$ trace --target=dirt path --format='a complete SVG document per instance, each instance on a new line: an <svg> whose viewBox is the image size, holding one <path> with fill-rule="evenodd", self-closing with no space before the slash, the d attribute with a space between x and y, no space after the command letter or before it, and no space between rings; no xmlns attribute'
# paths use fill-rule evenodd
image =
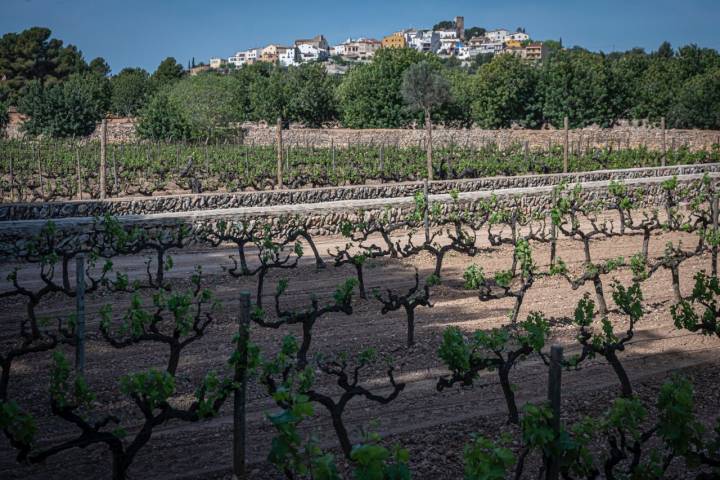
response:
<svg viewBox="0 0 720 480"><path fill-rule="evenodd" d="M474 388L455 388L439 393L434 389L439 376L446 373L436 354L444 328L453 324L469 332L496 327L505 323L512 304L509 300L481 302L471 293L462 289L462 272L471 262L482 266L488 274L509 267L513 252L508 246L471 258L449 255L443 269L443 285L432 291L433 308L417 309L416 347L406 349L404 312L381 315L376 300L357 301L353 315L331 315L320 319L314 331L312 353L357 352L369 347L395 358L398 380L407 384L397 400L384 407L355 398L347 407L345 419L355 441L359 439L359 430L377 422L375 430L410 447L416 454L412 463L420 468L415 478L433 478L442 471L458 472L464 443L470 431L479 430L491 435L504 424L505 403L494 373L483 373ZM675 330L668 311L673 299L669 272L660 272L642 285L649 311L638 326L637 334L622 357L631 379L649 395L669 372L684 368L698 374L718 371L720 340ZM226 476L231 463L232 419L227 404L217 419L193 424L172 423L157 429L149 445L140 452L131 470L133 478L205 478ZM180 364L176 402L180 405L190 403L194 386L209 369L222 370L231 349L230 339L235 331L237 292L243 288L254 289L254 279L231 279L221 270L231 250L197 251L174 253L173 282L184 283L196 264L202 264L212 288L227 305L205 337L189 347ZM122 352L92 337L88 344L87 375L100 406L121 413L130 432L139 419L127 400L117 394L117 378L126 373L163 365L167 350L157 345L139 345ZM0 442L0 468L3 478L105 478L110 459L103 448L74 451L51 459L43 466L26 467L17 465L4 437ZM38 425L45 438L63 439L72 431L46 414L49 355L37 355L16 363L9 392L38 417ZM572 315L576 302L590 286L573 291L564 279L540 278L530 290L521 312L521 319L534 309L556 318L553 341L566 346L568 355L577 350L574 329L561 320ZM579 371L565 373L563 394L571 416L585 408L606 408L618 383L609 366L596 359ZM334 268L330 263L325 270L317 271L311 258L307 256L296 270L271 273L266 292L272 292L279 277L286 276L291 280L286 303L298 307L307 304L311 292L327 299L342 280L353 275L351 267ZM255 478L281 478L264 462L273 432L264 415L275 407L255 382L249 387L249 453ZM373 262L366 270L367 287L403 289L412 285L415 266L423 278L432 272L430 257L421 255L411 260ZM539 360L532 358L518 365L511 378L518 387L518 403L545 398L546 370ZM640 249L641 238L631 236L593 242L594 261L633 255ZM302 433L316 435L323 446L332 447L337 444L326 412L318 405L315 417L303 424ZM268 357L277 351L282 335L300 332L295 328L269 330L253 326L251 336ZM103 304L112 303L118 313L130 299L120 295L94 295L88 298L89 332L97 329L97 312ZM578 272L582 265L580 243L563 239L558 251L571 270ZM681 268L683 293L689 293L693 273L710 266L706 256L688 260ZM665 242L683 240L686 248L695 244L692 235L666 234L651 240L651 256L661 256ZM384 393L389 388L381 366L367 370L362 383ZM58 298L43 305L43 314L51 318L72 311L72 302ZM145 267L142 257L114 259L116 266L132 275L141 275ZM22 302L10 299L1 305L11 326L22 313ZM547 268L548 245L537 245L532 253L540 269ZM322 253L343 241L336 238L318 239L318 247ZM320 375L316 387L323 392L337 392L330 380ZM614 272L619 281L629 282L629 272ZM625 319L614 313L610 318L621 328ZM23 279L33 278L30 268L19 272ZM610 308L610 278L604 278ZM714 390L710 380L697 388Z"/></svg>

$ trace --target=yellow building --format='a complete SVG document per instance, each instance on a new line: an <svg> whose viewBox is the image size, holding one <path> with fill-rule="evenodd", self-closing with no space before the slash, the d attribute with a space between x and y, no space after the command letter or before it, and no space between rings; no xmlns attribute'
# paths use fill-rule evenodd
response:
<svg viewBox="0 0 720 480"><path fill-rule="evenodd" d="M403 32L396 32L392 34L384 37L381 43L383 48L403 48L407 46L407 43Z"/></svg>
<svg viewBox="0 0 720 480"><path fill-rule="evenodd" d="M520 41L516 40L509 40L505 41L506 48L518 48L516 49L522 48L522 44Z"/></svg>

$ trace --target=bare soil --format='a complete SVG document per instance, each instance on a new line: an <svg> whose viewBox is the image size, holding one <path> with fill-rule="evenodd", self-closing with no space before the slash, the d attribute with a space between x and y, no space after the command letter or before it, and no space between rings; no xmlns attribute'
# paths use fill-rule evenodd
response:
<svg viewBox="0 0 720 480"><path fill-rule="evenodd" d="M357 442L363 429L380 432L388 444L398 443L409 449L414 479L461 478L463 447L475 432L491 437L515 428L506 424L506 407L495 373L483 373L474 387L436 391L437 377L447 373L437 355L444 328L453 324L469 332L504 325L513 303L510 299L483 302L462 287L462 272L473 262L489 273L509 268L512 258L511 247L491 248L475 257L448 255L442 270L443 284L432 290L432 308L419 307L416 313L416 346L407 349L405 315L402 310L381 316L379 302L355 298L353 315L335 314L321 318L315 326L311 353L356 352L371 347L395 360L397 380L407 385L396 401L382 407L356 398L347 406L345 422ZM637 327L636 335L621 358L639 395L651 406L661 385L674 371L689 377L695 384L698 414L705 422L713 422L720 409L720 340L674 329L670 313L673 297L669 271L661 271L643 284L647 313ZM230 478L232 442L232 402L227 402L217 418L197 423L169 423L157 429L148 445L139 453L131 469L131 478ZM239 290L255 291L255 279L233 279L221 270L230 264L231 249L194 250L173 253L175 268L168 274L176 286L186 286L194 265L202 264L208 285L224 301L224 308L204 337L187 348L181 360L174 403L187 406L199 381L210 370L225 371L236 326ZM164 368L168 351L164 346L143 344L122 350L112 349L97 333L99 307L110 302L117 313L130 302L130 295L98 293L87 298L88 340L86 374L99 410L119 413L131 435L141 419L131 403L117 391L120 376L153 367ZM40 447L75 433L68 425L48 415L48 373L51 354L37 354L14 363L9 395L37 417ZM104 447L73 450L50 459L43 465L19 466L4 436L0 442L0 477L7 479L109 478L110 456ZM586 363L580 371L563 372L563 413L565 422L605 411L619 392L617 377L601 358ZM569 318L584 292L591 292L591 285L573 291L563 278L539 278L527 295L519 318L536 309L553 318L553 342L565 346L567 356L579 350ZM295 308L308 305L311 293L328 300L341 281L355 275L352 266L334 268L326 255L327 269L317 270L311 258L304 258L297 269L270 273L263 302L269 306L277 279L289 277L290 285L282 304ZM283 477L265 460L274 432L265 415L277 409L254 379L248 390L248 444L251 478L271 479ZM421 255L409 260L383 259L369 263L365 271L367 289L380 288L406 289L413 284L415 266L423 279L433 271L433 258ZM518 404L546 398L547 369L536 356L519 364L510 377L517 386ZM591 242L594 262L638 253L642 240L638 235ZM302 433L316 435L321 445L340 455L328 413L317 405L315 417L303 423ZM297 328L266 329L253 325L250 336L268 358L278 351L282 336L301 333ZM2 301L4 348L17 330L17 323L24 315L24 301L18 298ZM562 239L557 250L572 272L580 272L583 259L580 242ZM694 272L710 268L708 255L687 260L681 267L682 294L690 294ZM692 235L673 233L653 237L650 246L651 257L661 257L666 242L682 240L687 249L697 241ZM59 296L43 303L42 314L50 319L69 314L74 301ZM364 371L363 383L381 393L389 391L383 364ZM116 267L136 277L144 274L144 257L114 258ZM615 308L609 293L612 277L629 284L630 273L622 269L603 279L609 308ZM549 246L534 245L533 256L540 269L548 269ZM318 374L317 389L327 392L338 392L331 379ZM317 239L322 252L345 242L340 238ZM32 283L36 272L26 265L20 269L20 280ZM620 329L625 323L625 318L615 312L609 317ZM2 279L14 265L0 264ZM61 348L72 359L70 346Z"/></svg>

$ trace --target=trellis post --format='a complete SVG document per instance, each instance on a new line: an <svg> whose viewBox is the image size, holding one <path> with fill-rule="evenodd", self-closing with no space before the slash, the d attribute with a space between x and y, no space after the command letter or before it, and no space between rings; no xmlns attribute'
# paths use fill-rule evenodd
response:
<svg viewBox="0 0 720 480"><path fill-rule="evenodd" d="M107 138L107 119L103 118L101 122L100 147L100 173L99 177L100 187L100 200L105 199L106 195L106 160Z"/></svg>
<svg viewBox="0 0 720 480"><path fill-rule="evenodd" d="M80 254L76 256L76 314L75 331L76 347L75 364L77 375L83 375L85 366L85 274L85 260L84 255Z"/></svg>
<svg viewBox="0 0 720 480"><path fill-rule="evenodd" d="M551 422L552 428L555 434L556 441L559 441L561 424L560 420L561 406L561 382L563 355L563 347L556 345L551 346L550 359L548 389L548 402L553 415ZM559 458L556 456L550 455L546 458L547 464L546 480L558 480L560 476L560 469Z"/></svg>
<svg viewBox="0 0 720 480"><path fill-rule="evenodd" d="M240 294L240 315L238 328L237 347L238 356L236 365L234 379L237 385L234 394L233 427L233 468L234 478L241 480L246 479L246 436L247 432L246 419L246 402L247 380L248 353L250 318L250 293L243 290Z"/></svg>
<svg viewBox="0 0 720 480"><path fill-rule="evenodd" d="M567 173L568 171L569 142L569 121L568 116L564 116L564 140L563 163L563 173Z"/></svg>
<svg viewBox="0 0 720 480"><path fill-rule="evenodd" d="M282 190L283 184L283 176L282 172L283 168L282 162L283 158L282 137L282 117L277 117L276 133L277 167L277 188Z"/></svg>

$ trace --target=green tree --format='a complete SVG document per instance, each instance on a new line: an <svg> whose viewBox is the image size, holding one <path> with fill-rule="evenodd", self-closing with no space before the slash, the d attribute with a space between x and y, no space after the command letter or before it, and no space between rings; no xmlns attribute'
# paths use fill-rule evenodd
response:
<svg viewBox="0 0 720 480"><path fill-rule="evenodd" d="M491 53L486 53L484 54L480 54L476 55L470 60L470 64L468 67L468 71L471 73L476 73L481 66L491 62L495 56Z"/></svg>
<svg viewBox="0 0 720 480"><path fill-rule="evenodd" d="M487 29L480 27L475 26L468 29L465 29L464 34L466 40L469 40L476 37L481 37L485 35Z"/></svg>
<svg viewBox="0 0 720 480"><path fill-rule="evenodd" d="M407 125L416 117L405 107L400 89L404 72L410 66L423 60L437 61L437 57L407 49L382 49L377 52L371 62L353 67L345 75L337 91L339 108L343 125L349 128L395 128Z"/></svg>
<svg viewBox="0 0 720 480"><path fill-rule="evenodd" d="M641 49L634 49L627 52L610 55L609 57L612 80L615 86L615 102L617 106L618 115L622 118L636 118L636 115L639 103L639 94L643 79L650 62L650 57Z"/></svg>
<svg viewBox="0 0 720 480"><path fill-rule="evenodd" d="M679 49L676 57L681 71L684 78L689 78L696 75L704 74L716 68L720 67L720 55L716 50L708 48L701 48L694 44L684 46Z"/></svg>
<svg viewBox="0 0 720 480"><path fill-rule="evenodd" d="M191 137L191 130L189 124L182 111L177 105L172 102L167 90L162 90L155 94L141 111L137 128L138 135L142 138L153 140L176 141L189 140Z"/></svg>
<svg viewBox="0 0 720 480"><path fill-rule="evenodd" d="M433 115L433 121L443 123L458 128L468 127L472 125L471 108L472 96L470 87L471 81L471 77L466 68L454 68L452 69L444 69L442 73L449 83L450 100L440 107L435 109Z"/></svg>
<svg viewBox="0 0 720 480"><path fill-rule="evenodd" d="M112 95L111 98L111 111L117 115L130 116L135 116L146 104L151 92L151 87L149 75L144 69L138 68L125 68L117 75L111 78Z"/></svg>
<svg viewBox="0 0 720 480"><path fill-rule="evenodd" d="M538 76L536 68L514 55L498 55L489 63L482 66L472 80L472 118L477 125L483 128L508 128L515 124L525 127L537 127L540 123L537 92Z"/></svg>
<svg viewBox="0 0 720 480"><path fill-rule="evenodd" d="M563 50L562 41L554 40L545 40L541 42L547 47L548 51L548 57L552 57L556 53Z"/></svg>
<svg viewBox="0 0 720 480"><path fill-rule="evenodd" d="M438 71L438 67L426 61L422 61L407 68L403 75L401 89L402 97L410 109L423 112L426 129L427 173L429 181L433 179L432 156L432 110L444 104L450 99L449 94L450 87L449 83Z"/></svg>
<svg viewBox="0 0 720 480"><path fill-rule="evenodd" d="M234 80L230 77L213 73L207 73L200 75L187 77L175 83L169 90L169 97L170 103L177 106L183 113L183 117L187 122L193 138L206 141L225 135L229 123L237 120L233 106L233 92L235 85Z"/></svg>
<svg viewBox="0 0 720 480"><path fill-rule="evenodd" d="M318 63L309 63L296 67L292 67L288 70L289 80L289 109L292 119L303 123L311 127L320 127L323 123L333 120L336 116L335 93L336 81L332 76L328 75L323 65Z"/></svg>
<svg viewBox="0 0 720 480"><path fill-rule="evenodd" d="M658 58L669 59L674 56L674 51L670 43L665 40L659 47L657 51L653 55Z"/></svg>
<svg viewBox="0 0 720 480"><path fill-rule="evenodd" d="M90 62L88 67L91 72L99 75L103 77L107 77L110 73L111 69L109 65L105 60L105 59L101 57L97 57Z"/></svg>
<svg viewBox="0 0 720 480"><path fill-rule="evenodd" d="M5 130L8 124L9 120L8 108L10 108L6 102L0 101L0 138Z"/></svg>
<svg viewBox="0 0 720 480"><path fill-rule="evenodd" d="M285 121L290 118L291 111L290 107L291 91L289 79L286 71L279 66L275 66L269 76L260 78L250 86L250 102L252 107L253 117L258 120L264 120L269 123L273 123L279 118Z"/></svg>
<svg viewBox="0 0 720 480"><path fill-rule="evenodd" d="M450 20L444 20L437 23L433 26L432 30L448 30L455 29L455 22Z"/></svg>
<svg viewBox="0 0 720 480"><path fill-rule="evenodd" d="M68 80L60 84L45 86L38 80L31 83L26 94L21 99L18 106L19 111L29 116L23 127L26 132L32 135L45 135L53 137L83 136L93 132L97 123L108 110L109 102L109 88L107 79L92 73L72 74Z"/></svg>
<svg viewBox="0 0 720 480"><path fill-rule="evenodd" d="M679 62L676 58L653 54L637 88L635 106L630 110L633 118L648 119L656 124L662 116L667 116L678 95L683 83L683 77Z"/></svg>
<svg viewBox="0 0 720 480"><path fill-rule="evenodd" d="M254 84L265 80L270 74L274 67L270 64L266 62L258 62L253 64L247 64L237 69L230 75L234 80L236 87L234 88L233 107L235 111L235 115L239 121L246 121L256 120L254 115L251 94Z"/></svg>
<svg viewBox="0 0 720 480"><path fill-rule="evenodd" d="M614 102L615 98L614 85L608 64L603 55L593 53L580 49L558 51L543 66L540 88L543 99L543 117L556 127L563 126L563 117L568 116L571 128L583 127L594 124L604 127L612 126L618 120L617 107Z"/></svg>
<svg viewBox="0 0 720 480"><path fill-rule="evenodd" d="M184 73L182 65L179 64L174 57L168 57L160 63L156 70L152 75L152 80L154 89L158 90L165 86L169 85L181 79Z"/></svg>
<svg viewBox="0 0 720 480"><path fill-rule="evenodd" d="M51 31L46 28L34 27L18 33L6 33L0 39L0 101L7 101L14 106L34 81L38 81L44 85L51 85L67 78L72 74L81 73L86 70L87 66L80 53L75 46L69 45L65 46L61 40L51 38Z"/></svg>
<svg viewBox="0 0 720 480"><path fill-rule="evenodd" d="M668 115L668 123L671 128L693 128L720 129L720 67L707 73L696 76L684 83L680 90L673 106Z"/></svg>

